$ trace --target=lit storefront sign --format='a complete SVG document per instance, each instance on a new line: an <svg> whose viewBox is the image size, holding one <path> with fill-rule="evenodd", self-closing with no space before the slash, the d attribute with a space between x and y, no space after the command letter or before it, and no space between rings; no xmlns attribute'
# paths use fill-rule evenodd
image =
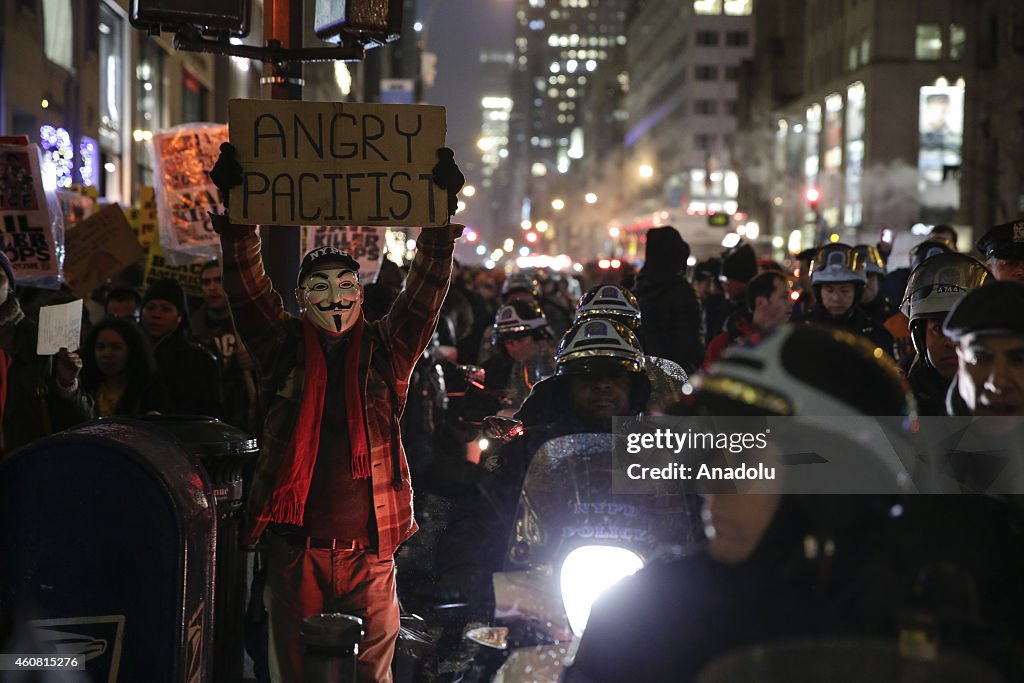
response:
<svg viewBox="0 0 1024 683"><path fill-rule="evenodd" d="M856 226L862 222L862 198L861 187L864 162L865 88L863 83L855 82L847 88L846 129L846 158L844 222L847 226Z"/></svg>
<svg viewBox="0 0 1024 683"><path fill-rule="evenodd" d="M958 177L962 159L964 99L964 86L935 85L920 87L919 106L919 151L918 164L920 177L924 184L922 203L926 206L949 206L959 208L959 188Z"/></svg>

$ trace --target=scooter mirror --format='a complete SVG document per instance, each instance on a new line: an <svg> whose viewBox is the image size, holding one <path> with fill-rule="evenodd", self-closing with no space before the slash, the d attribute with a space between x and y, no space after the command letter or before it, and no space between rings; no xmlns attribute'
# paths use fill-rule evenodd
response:
<svg viewBox="0 0 1024 683"><path fill-rule="evenodd" d="M499 416L486 416L484 420L483 432L489 438L498 440L503 442L507 442L524 433L524 427L522 421L514 418Z"/></svg>
<svg viewBox="0 0 1024 683"><path fill-rule="evenodd" d="M466 382L479 390L483 390L485 386L486 373L485 369L479 366L471 365L457 365L456 368Z"/></svg>

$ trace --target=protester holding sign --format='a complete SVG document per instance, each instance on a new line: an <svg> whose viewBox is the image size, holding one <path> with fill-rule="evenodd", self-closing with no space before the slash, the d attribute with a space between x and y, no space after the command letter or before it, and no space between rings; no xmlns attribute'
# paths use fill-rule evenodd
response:
<svg viewBox="0 0 1024 683"><path fill-rule="evenodd" d="M358 652L359 681L388 681L399 625L393 554L399 545L416 531L409 471L398 426L413 366L431 338L451 276L454 245L464 226L453 224L421 231L405 288L382 321L366 322L361 309L362 290L358 261L342 250L325 245L304 255L294 294L304 311L300 319L288 314L263 267L260 238L251 226L232 224L226 216L216 216L214 224L222 239L224 285L239 335L258 365L266 411L259 459L246 506L243 537L251 544L264 534L269 546L264 603L269 613L270 669L274 681L302 681L303 658L299 635L303 618L323 612L343 612L363 617L366 634ZM225 146L211 176L224 194L243 183L243 170L233 146ZM433 181L453 198L462 185L450 150L442 150L444 162L434 167ZM233 208L234 189L224 203Z"/></svg>
<svg viewBox="0 0 1024 683"><path fill-rule="evenodd" d="M0 249L0 426L0 456L34 440L68 428L93 417L93 402L79 390L78 375L82 365L78 354L62 349L52 356L37 356L38 331L36 323L26 317L14 292L14 272L6 254Z"/></svg>

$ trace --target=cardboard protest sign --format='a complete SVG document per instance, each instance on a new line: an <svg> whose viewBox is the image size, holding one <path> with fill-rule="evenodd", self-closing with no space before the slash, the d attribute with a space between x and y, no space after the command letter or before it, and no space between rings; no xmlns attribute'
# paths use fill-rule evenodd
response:
<svg viewBox="0 0 1024 683"><path fill-rule="evenodd" d="M47 195L44 189L39 148L34 144L29 144L26 138L2 138L0 142L0 238L4 251L11 262L16 282L56 287L59 283L60 265L59 261L58 238L62 238L63 221L55 194Z"/></svg>
<svg viewBox="0 0 1024 683"><path fill-rule="evenodd" d="M423 105L395 105L238 99L229 101L229 128L243 171L243 185L230 193L229 213L237 223L277 225L443 226L447 218L447 193L433 184L430 171L437 162L436 150L444 146L446 127L444 107Z"/></svg>
<svg viewBox="0 0 1024 683"><path fill-rule="evenodd" d="M176 265L170 264L162 247L159 240L153 240L147 259L144 280L144 284L148 286L158 279L168 277L176 279L181 285L187 296L201 296L200 275L202 266L208 259L201 257L185 265Z"/></svg>
<svg viewBox="0 0 1024 683"><path fill-rule="evenodd" d="M115 275L128 266L143 259L144 253L134 236L123 212L117 203L106 207L69 231L66 237L67 254L64 271L66 281L76 296L86 297L109 277Z"/></svg>
<svg viewBox="0 0 1024 683"><path fill-rule="evenodd" d="M331 246L341 249L354 257L360 263L360 278L363 283L373 282L379 270L384 251L384 230L365 226L310 226L304 228L304 246L302 254L323 246Z"/></svg>
<svg viewBox="0 0 1024 683"><path fill-rule="evenodd" d="M148 248L157 233L157 214L154 187L144 186L139 188L139 205L126 210L125 213L132 230L139 244L144 248Z"/></svg>
<svg viewBox="0 0 1024 683"><path fill-rule="evenodd" d="M79 299L68 303L43 307L39 309L37 355L55 355L62 347L74 352L78 349L81 336L81 328L83 308L83 300Z"/></svg>
<svg viewBox="0 0 1024 683"><path fill-rule="evenodd" d="M153 135L152 146L156 192L156 204L160 239L168 261L177 265L186 264L197 257L212 258L216 255L219 239L213 228L207 212L223 213L218 191L209 177L209 172L218 158L220 145L228 139L227 126L220 124L195 123L181 125Z"/></svg>

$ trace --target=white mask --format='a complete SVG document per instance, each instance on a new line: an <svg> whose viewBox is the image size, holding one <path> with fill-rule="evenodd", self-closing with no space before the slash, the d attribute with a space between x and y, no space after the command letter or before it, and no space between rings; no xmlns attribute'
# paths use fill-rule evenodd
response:
<svg viewBox="0 0 1024 683"><path fill-rule="evenodd" d="M357 273L347 268L338 268L329 266L316 270L305 277L299 290L306 316L311 323L321 328L331 335L339 335L348 331L355 323L360 315L361 289Z"/></svg>

